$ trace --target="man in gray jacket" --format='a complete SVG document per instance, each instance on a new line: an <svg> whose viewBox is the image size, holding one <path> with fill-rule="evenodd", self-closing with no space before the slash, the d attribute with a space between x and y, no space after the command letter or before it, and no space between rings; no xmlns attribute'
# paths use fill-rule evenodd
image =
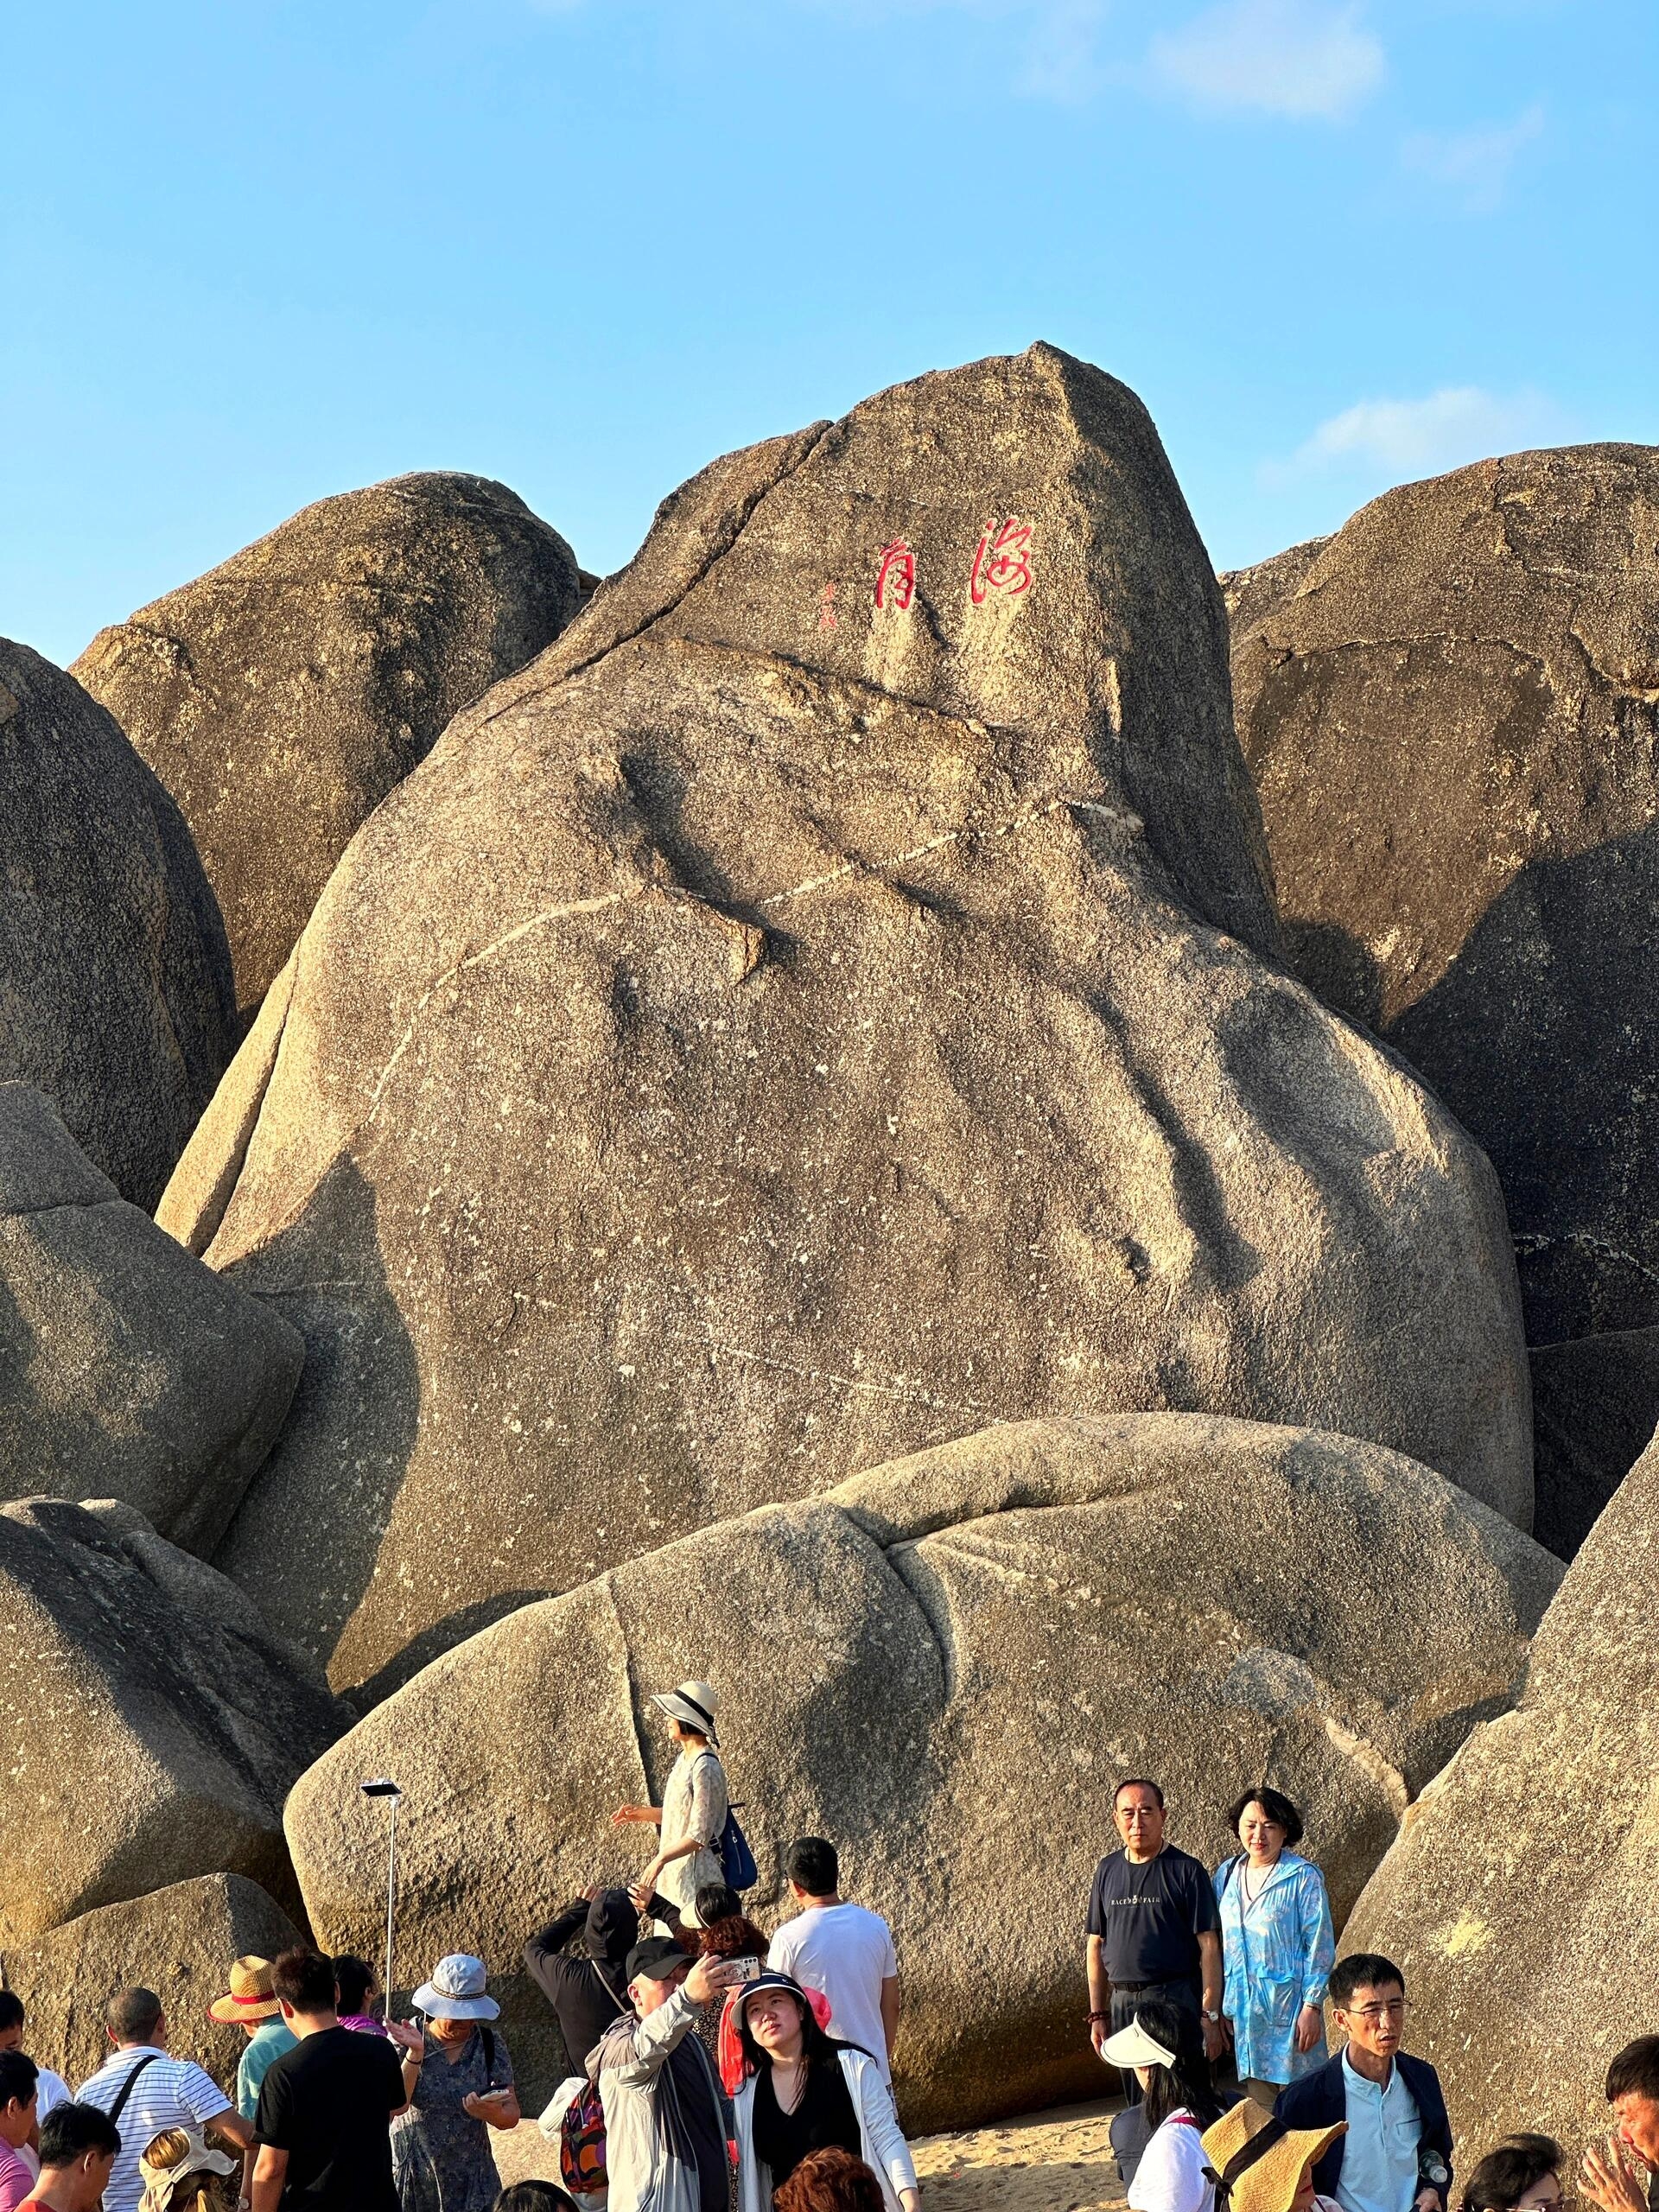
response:
<svg viewBox="0 0 1659 2212"><path fill-rule="evenodd" d="M727 2212L729 2165L721 2089L711 2060L693 2028L697 2012L746 1978L742 1964L692 1959L667 1938L652 1937L632 1947L626 1963L627 1993L637 2018L616 2022L587 2059L588 2072L598 2085L605 2115L609 2212Z"/></svg>

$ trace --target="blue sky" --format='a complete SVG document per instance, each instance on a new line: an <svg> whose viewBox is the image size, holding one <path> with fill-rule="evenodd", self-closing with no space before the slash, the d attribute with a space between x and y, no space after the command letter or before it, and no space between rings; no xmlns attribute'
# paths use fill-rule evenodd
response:
<svg viewBox="0 0 1659 2212"><path fill-rule="evenodd" d="M13 18L7 37L7 157L0 206L6 528L0 534L0 630L67 660L99 626L211 565L311 499L410 468L454 467L500 476L605 571L628 557L661 496L717 452L843 409L893 380L1045 337L1124 377L1150 405L1217 565L1233 566L1330 527L1385 485L1516 446L1608 437L1659 442L1659 6L1642 0L213 0L143 8L64 0Z"/></svg>

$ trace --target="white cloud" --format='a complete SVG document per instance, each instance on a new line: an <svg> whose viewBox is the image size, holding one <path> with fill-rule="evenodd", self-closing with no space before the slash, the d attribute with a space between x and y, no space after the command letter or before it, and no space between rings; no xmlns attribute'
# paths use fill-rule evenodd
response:
<svg viewBox="0 0 1659 2212"><path fill-rule="evenodd" d="M1363 25L1358 0L1339 5L1322 4L1322 0L1220 0L1178 30L1154 39L1147 56L1154 77L1205 109L1252 109L1298 118L1338 118L1347 115L1382 83L1387 70L1382 42Z"/></svg>
<svg viewBox="0 0 1659 2212"><path fill-rule="evenodd" d="M1476 386L1446 387L1421 400L1363 400L1323 422L1287 461L1265 463L1260 474L1268 484L1323 474L1357 474L1395 482L1444 472L1480 459L1562 440L1568 434L1561 410L1543 395L1529 389L1501 396Z"/></svg>
<svg viewBox="0 0 1659 2212"><path fill-rule="evenodd" d="M1508 124L1478 126L1455 133L1415 132L1401 147L1404 168L1447 189L1465 212L1473 214L1490 213L1500 205L1511 170L1521 149L1541 136L1545 121L1542 104L1535 103Z"/></svg>

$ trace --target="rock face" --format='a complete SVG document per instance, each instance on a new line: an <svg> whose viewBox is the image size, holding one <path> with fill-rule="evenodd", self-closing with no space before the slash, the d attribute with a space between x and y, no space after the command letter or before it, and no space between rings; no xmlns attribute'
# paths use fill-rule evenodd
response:
<svg viewBox="0 0 1659 2212"><path fill-rule="evenodd" d="M174 1541L206 1553L220 1537L290 1405L304 1357L303 1338L275 1312L188 1255L79 1152L48 1102L29 1084L0 1083L0 1497L122 1498Z"/></svg>
<svg viewBox="0 0 1659 2212"><path fill-rule="evenodd" d="M1536 1509L1534 1534L1561 1558L1571 1559L1659 1427L1659 1329L1618 1332L1535 1349L1530 1355L1535 1417Z"/></svg>
<svg viewBox="0 0 1659 2212"><path fill-rule="evenodd" d="M284 963L339 855L374 806L425 754L454 714L544 648L576 612L581 588L571 549L504 486L474 475L420 473L314 504L215 569L99 633L73 671L111 710L182 809L224 911L234 957L237 997L247 1019Z"/></svg>
<svg viewBox="0 0 1659 2212"><path fill-rule="evenodd" d="M1539 1344L1659 1325L1659 1030L1652 1019L1651 915L1659 895L1659 448L1608 445L1519 454L1391 492L1363 510L1321 550L1276 607L1243 601L1232 655L1238 730L1261 796L1293 964L1327 1000L1395 1043L1490 1154L1503 1185L1519 1258L1529 1340Z"/></svg>
<svg viewBox="0 0 1659 2212"><path fill-rule="evenodd" d="M1538 1631L1522 1695L1515 1711L1477 1731L1417 1807L1360 1901L1345 1940L1395 1956L1407 1974L1413 2002L1412 2045L1440 2067L1456 2134L1471 2159L1512 2126L1524 2124L1575 2144L1610 2120L1602 2093L1607 2062L1624 2043L1654 2030L1651 1959L1659 1929L1659 1812L1653 1780L1659 1765L1659 1708L1654 1698L1653 1619L1659 1605L1659 1449L1648 1450L1580 1550Z"/></svg>
<svg viewBox="0 0 1659 2212"><path fill-rule="evenodd" d="M164 1542L131 1510L111 1503L96 1509L40 1498L0 1507L0 1597L7 1625L0 1703L10 1764L0 1810L0 1947L37 1935L84 1913L204 1872L240 1872L283 1896L293 1891L280 1828L282 1803L291 1779L336 1738L347 1717L307 1662L266 1631L245 1595L199 1560Z"/></svg>
<svg viewBox="0 0 1659 2212"><path fill-rule="evenodd" d="M1267 1776L1300 1802L1340 1916L1395 1834L1399 1815L1477 1719L1506 1703L1560 1565L1497 1516L1408 1460L1348 1439L1186 1415L1008 1424L853 1479L827 1497L766 1509L631 1562L561 1599L524 1609L442 1657L364 1720L295 1786L286 1818L295 1866L317 1936L329 1948L372 1947L384 1822L357 1790L361 1775L388 1772L406 1789L398 1924L409 1975L458 1944L480 1953L496 1974L522 2072L551 2081L562 2063L550 2017L517 1971L519 1947L543 1912L591 1883L627 1879L650 1848L608 1823L614 1807L661 1789L670 1748L648 1720L647 1692L699 1669L721 1691L721 1741L762 1875L754 1899L767 1926L782 1898L781 1854L797 1834L827 1834L842 1847L849 1891L893 1921L906 1990L898 2085L907 2126L925 2131L1084 2094L1099 2081L1080 2025L1083 1910L1094 1860L1111 1845L1109 1792L1124 1772L1153 1772L1167 1786L1177 1839L1216 1862L1228 1847L1224 1810L1240 1789Z"/></svg>
<svg viewBox="0 0 1659 2212"><path fill-rule="evenodd" d="M1229 620L1236 636L1253 626L1261 615L1279 607L1294 594L1314 562L1331 542L1329 536L1305 541L1279 554L1241 569L1222 573L1218 578Z"/></svg>
<svg viewBox="0 0 1659 2212"><path fill-rule="evenodd" d="M721 462L668 503L639 557L541 661L464 715L344 858L302 943L283 1017L239 1057L162 1217L306 1332L308 1364L290 1424L217 1557L251 1588L277 1545L302 1549L275 1618L371 1698L513 1604L569 1587L633 1551L1007 1416L1171 1408L1298 1419L1407 1450L1526 1525L1531 1509L1526 1385L1510 1256L1488 1166L1413 1079L1240 940L1272 941L1254 818L1230 735L1218 594L1144 410L1122 385L1047 348L885 392L844 420Z"/></svg>
<svg viewBox="0 0 1659 2212"><path fill-rule="evenodd" d="M231 1056L236 1035L229 953L217 906L178 810L111 717L73 679L26 647L0 639L0 821L3 828L7 887L0 908L0 1079L34 1083L52 1099L79 1146L132 1203L150 1210Z"/></svg>
<svg viewBox="0 0 1659 2212"><path fill-rule="evenodd" d="M219 2027L207 2018L207 2005L226 1989L229 1962L246 1955L271 1958L302 1940L292 1920L263 1890L238 1875L213 1874L181 1882L129 1902L101 1908L27 1942L8 1946L0 1956L0 1977L24 2002L30 2054L59 2070L74 2090L100 2065L110 2050L104 2028L104 2011L116 1990L136 1985L153 1989L165 2005L170 2053L195 2061L229 2089L245 2041L238 2029Z"/></svg>

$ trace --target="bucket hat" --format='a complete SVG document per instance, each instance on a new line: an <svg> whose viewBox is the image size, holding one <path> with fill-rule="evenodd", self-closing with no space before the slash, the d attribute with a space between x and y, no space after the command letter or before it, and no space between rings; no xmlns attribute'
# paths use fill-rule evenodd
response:
<svg viewBox="0 0 1659 2212"><path fill-rule="evenodd" d="M474 1955L456 1954L444 1955L434 1968L430 1979L413 1993L411 2005L427 2017L491 2022L499 2016L499 2005L486 1993L486 1970L484 1962Z"/></svg>
<svg viewBox="0 0 1659 2212"><path fill-rule="evenodd" d="M139 2174L147 2187L162 2179L175 2180L191 2173L204 2171L226 2176L236 2171L240 2162L225 2152L207 2147L202 2129L176 2127L162 2131L152 2139L137 2160Z"/></svg>
<svg viewBox="0 0 1659 2212"><path fill-rule="evenodd" d="M271 1961L251 1954L236 1959L230 1970L228 1993L214 1999L207 2007L208 2018L221 2024L236 2024L272 2018L279 2015L280 2005L273 1992Z"/></svg>
<svg viewBox="0 0 1659 2212"><path fill-rule="evenodd" d="M672 1690L652 1694L652 1701L666 1714L706 1737L711 1744L717 1744L715 1719L718 1700L717 1693L710 1684L689 1679Z"/></svg>
<svg viewBox="0 0 1659 2212"><path fill-rule="evenodd" d="M1230 2212L1289 2212L1304 2173L1347 2128L1345 2120L1321 2129L1289 2129L1248 2098L1236 2105L1204 2133L1201 2140L1207 2159L1228 2193Z"/></svg>

